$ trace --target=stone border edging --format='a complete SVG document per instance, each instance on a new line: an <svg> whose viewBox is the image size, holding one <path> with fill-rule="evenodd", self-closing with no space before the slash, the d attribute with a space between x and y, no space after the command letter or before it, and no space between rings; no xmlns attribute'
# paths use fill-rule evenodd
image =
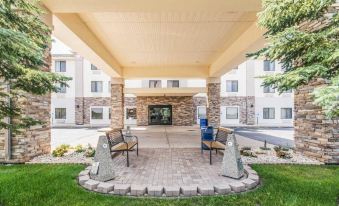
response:
<svg viewBox="0 0 339 206"><path fill-rule="evenodd" d="M88 167L83 171L79 173L78 180L79 185L86 189L90 191L106 194L117 195L131 196L138 197L185 197L200 196L221 195L225 195L239 193L251 190L255 188L259 185L260 180L257 172L252 169L249 165L244 165L245 173L247 176L246 178L238 182L230 183L223 185L215 185L177 186L148 186L144 185L124 184L117 184L106 182L102 182L90 179L89 173L91 166Z"/></svg>

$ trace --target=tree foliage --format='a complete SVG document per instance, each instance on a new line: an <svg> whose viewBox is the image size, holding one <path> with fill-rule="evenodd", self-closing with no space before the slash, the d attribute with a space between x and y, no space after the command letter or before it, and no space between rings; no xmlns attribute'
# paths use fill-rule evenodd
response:
<svg viewBox="0 0 339 206"><path fill-rule="evenodd" d="M68 82L69 78L49 72L45 68L49 68L49 64L46 60L49 54L49 46L51 42L50 35L50 30L46 24L40 19L43 13L39 7L37 1L15 0L0 0L0 95L0 120L10 117L11 121L0 121L0 129L8 128L17 133L20 129L43 123L30 117L25 115L19 103L21 97L32 95L43 95L53 91L57 91L59 84ZM5 89L9 86L10 90Z"/></svg>
<svg viewBox="0 0 339 206"><path fill-rule="evenodd" d="M279 61L284 69L284 73L264 76L263 86L271 86L277 89L280 93L290 89L295 89L302 85L305 85L316 79L320 78L328 80L329 84L323 87L315 89L314 95L316 104L321 105L329 118L335 118L339 116L339 88L338 81L339 70L338 66L339 60L339 18L338 11L330 12L329 14L328 8L335 3L335 0L263 0L263 11L258 14L259 25L267 30L265 37L268 42L267 47L249 56L265 58L274 61ZM315 29L311 27L315 25Z"/></svg>

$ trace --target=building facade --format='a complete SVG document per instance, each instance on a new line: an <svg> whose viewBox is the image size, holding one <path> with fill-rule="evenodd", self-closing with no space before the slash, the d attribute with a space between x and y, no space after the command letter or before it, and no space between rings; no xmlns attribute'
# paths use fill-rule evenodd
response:
<svg viewBox="0 0 339 206"><path fill-rule="evenodd" d="M280 94L272 88L265 88L261 86L262 82L261 76L282 72L281 67L278 63L259 60L248 60L220 78L220 100L220 112L219 119L220 125L233 126L257 125L264 126L293 126L293 91ZM205 90L207 82L201 79L130 79L123 82L125 94L123 99L124 115L124 125L149 125L164 124L185 126L198 124L201 118L207 118L208 97ZM58 93L52 93L51 114L52 127L66 127L83 126L94 127L109 126L111 122L112 111L111 102L111 78L91 63L77 54L71 53L67 54L53 54L52 71L63 74L72 78L68 83L68 87L62 84ZM183 94L174 93L169 95L160 93L164 89L176 89L197 88L197 93Z"/></svg>

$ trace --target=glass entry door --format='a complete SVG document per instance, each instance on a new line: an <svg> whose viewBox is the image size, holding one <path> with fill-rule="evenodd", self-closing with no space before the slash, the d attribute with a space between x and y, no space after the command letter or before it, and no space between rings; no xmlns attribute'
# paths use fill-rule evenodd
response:
<svg viewBox="0 0 339 206"><path fill-rule="evenodd" d="M148 109L149 111L149 125L172 125L172 106L170 105L150 105Z"/></svg>

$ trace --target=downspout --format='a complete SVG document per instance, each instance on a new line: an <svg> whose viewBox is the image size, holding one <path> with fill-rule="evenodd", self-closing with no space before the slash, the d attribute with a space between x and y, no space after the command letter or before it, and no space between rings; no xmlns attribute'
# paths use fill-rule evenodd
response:
<svg viewBox="0 0 339 206"><path fill-rule="evenodd" d="M5 160L7 161L11 160L12 153L11 148L12 132L10 126L7 130L7 134L5 138ZM10 84L8 83L6 87L6 91L9 95L10 93ZM11 106L11 100L10 95L7 99L7 102L10 109ZM6 120L6 122L9 126L11 123L11 117L7 117Z"/></svg>

